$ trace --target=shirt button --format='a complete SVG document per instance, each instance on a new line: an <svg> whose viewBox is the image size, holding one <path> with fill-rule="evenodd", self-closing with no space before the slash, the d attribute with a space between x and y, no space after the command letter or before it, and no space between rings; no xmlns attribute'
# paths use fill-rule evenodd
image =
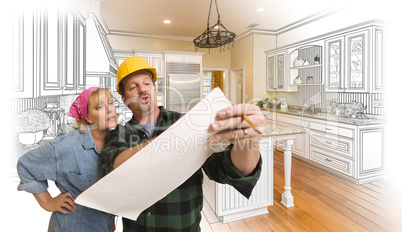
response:
<svg viewBox="0 0 402 232"><path fill-rule="evenodd" d="M151 216L151 212L149 212L148 211L147 216Z"/></svg>

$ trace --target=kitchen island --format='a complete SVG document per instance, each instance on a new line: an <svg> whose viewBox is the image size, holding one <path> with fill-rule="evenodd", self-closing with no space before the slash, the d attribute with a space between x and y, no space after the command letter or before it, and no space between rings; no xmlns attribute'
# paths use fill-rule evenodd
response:
<svg viewBox="0 0 402 232"><path fill-rule="evenodd" d="M262 160L262 169L260 178L249 199L246 199L231 186L217 183L209 179L205 175L203 189L206 202L221 222L225 223L236 220L263 214L268 213L268 206L273 205L273 158L274 142L283 144L284 148L284 170L285 181L284 192L282 195L282 202L286 207L290 207L294 206L293 201L293 197L291 193L291 164L292 154L291 152L294 139L296 134L302 134L306 132L304 128L280 123L266 117L266 122L262 136L259 145L260 152Z"/></svg>

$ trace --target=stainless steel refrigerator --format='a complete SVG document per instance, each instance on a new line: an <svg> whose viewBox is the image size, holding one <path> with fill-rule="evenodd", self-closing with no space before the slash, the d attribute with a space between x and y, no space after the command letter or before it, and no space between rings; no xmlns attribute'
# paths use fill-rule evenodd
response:
<svg viewBox="0 0 402 232"><path fill-rule="evenodd" d="M171 111L182 112L184 113L188 111L196 104L200 101L201 97L201 73L195 74L168 74L166 82L166 108Z"/></svg>

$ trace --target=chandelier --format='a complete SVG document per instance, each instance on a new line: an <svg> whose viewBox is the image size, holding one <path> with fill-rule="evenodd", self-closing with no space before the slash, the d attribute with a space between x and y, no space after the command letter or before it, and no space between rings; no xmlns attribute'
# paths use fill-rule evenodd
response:
<svg viewBox="0 0 402 232"><path fill-rule="evenodd" d="M225 49L224 45L228 44L227 48L230 49L230 43L232 43L232 47L234 47L234 39L236 36L236 34L227 30L221 22L220 19L220 15L218 10L217 1L215 0L211 0L210 4L208 17L207 28L202 34L193 40L195 47L196 52L199 48L214 48L221 47L219 51L222 51L222 45L224 51ZM210 15L211 11L212 1L215 1L215 4L218 16L218 20L216 24L210 27L209 28L209 23Z"/></svg>

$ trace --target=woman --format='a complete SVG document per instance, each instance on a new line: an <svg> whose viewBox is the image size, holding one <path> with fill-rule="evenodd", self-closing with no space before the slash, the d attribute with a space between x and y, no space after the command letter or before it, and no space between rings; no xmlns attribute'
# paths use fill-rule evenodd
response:
<svg viewBox="0 0 402 232"><path fill-rule="evenodd" d="M114 230L114 216L103 212L82 206L74 203L74 199L82 192L101 178L100 159L100 151L104 146L109 130L117 126L117 118L113 95L106 89L92 87L85 90L76 98L71 107L68 116L76 118L73 131L66 134L61 134L51 141L27 153L20 158L17 165L18 174L21 180L18 189L32 193L42 208L48 211L53 212L50 219L48 231L58 231L87 232L92 231L97 232ZM47 180L53 180L61 193L53 199L47 190L48 186Z"/></svg>

